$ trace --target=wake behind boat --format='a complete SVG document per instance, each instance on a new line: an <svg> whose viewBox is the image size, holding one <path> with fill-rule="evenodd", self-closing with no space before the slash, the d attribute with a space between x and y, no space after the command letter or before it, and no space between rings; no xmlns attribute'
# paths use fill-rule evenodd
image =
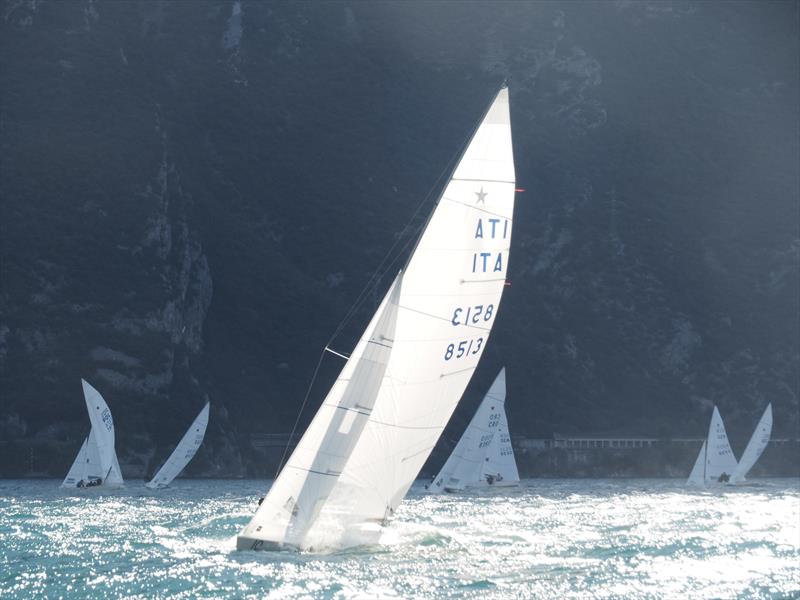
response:
<svg viewBox="0 0 800 600"><path fill-rule="evenodd" d="M91 424L91 429L61 486L62 488L83 489L104 487L105 488L116 488L124 485L122 476L115 450L115 436L113 419L109 408L98 391L82 379L82 387Z"/></svg>
<svg viewBox="0 0 800 600"><path fill-rule="evenodd" d="M450 456L440 471L426 488L428 493L435 493L443 491L452 492L476 488L510 487L519 485L519 476L511 442L505 410L506 387L505 368L502 368Z"/></svg>
<svg viewBox="0 0 800 600"><path fill-rule="evenodd" d="M390 518L406 494L435 445L470 380L488 341L505 285L514 204L515 182L507 88L499 91L450 178L404 269L398 274L311 423L253 517L237 538L238 550L355 546L380 533L380 525Z"/></svg>
<svg viewBox="0 0 800 600"><path fill-rule="evenodd" d="M210 403L207 402L195 419L167 460L152 479L144 485L150 489L159 489L167 487L180 473L192 459L201 445L205 434L209 418Z"/></svg>

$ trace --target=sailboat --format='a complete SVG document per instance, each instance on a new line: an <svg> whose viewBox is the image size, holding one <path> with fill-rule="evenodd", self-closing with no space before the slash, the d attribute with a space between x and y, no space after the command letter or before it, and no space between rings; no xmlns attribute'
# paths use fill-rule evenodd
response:
<svg viewBox="0 0 800 600"><path fill-rule="evenodd" d="M769 403L747 445L739 462L730 479L730 484L740 484L745 482L745 476L755 464L767 446L771 435L773 420L771 403Z"/></svg>
<svg viewBox="0 0 800 600"><path fill-rule="evenodd" d="M502 368L462 436L448 459L438 474L426 488L428 493L461 491L468 488L499 487L515 486L519 484L519 475L513 452L504 405L506 394L505 368Z"/></svg>
<svg viewBox="0 0 800 600"><path fill-rule="evenodd" d="M91 429L61 486L65 488L75 488L82 489L98 487L114 488L121 487L124 483L115 450L115 436L113 419L106 403L98 391L82 378L82 387L91 424Z"/></svg>
<svg viewBox="0 0 800 600"><path fill-rule="evenodd" d="M730 446L725 428L719 412L715 405L713 412L707 439L703 444L687 482L692 485L706 486L710 484L728 482L737 467L737 462Z"/></svg>
<svg viewBox="0 0 800 600"><path fill-rule="evenodd" d="M500 89L453 171L406 264L396 276L349 357L346 362L311 423L251 519L237 537L238 550L332 548L370 543L379 540L382 525L391 517L419 473L468 384L486 346L505 286L510 244L515 188L508 94L507 88Z"/></svg>
<svg viewBox="0 0 800 600"><path fill-rule="evenodd" d="M201 445L205 434L209 418L210 403L207 402L184 435L170 456L151 480L145 484L147 488L156 489L167 487L180 473L192 459Z"/></svg>

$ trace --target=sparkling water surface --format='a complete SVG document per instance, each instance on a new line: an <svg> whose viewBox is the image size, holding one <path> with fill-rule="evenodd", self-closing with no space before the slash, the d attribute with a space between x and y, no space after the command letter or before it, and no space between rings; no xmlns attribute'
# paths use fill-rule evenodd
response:
<svg viewBox="0 0 800 600"><path fill-rule="evenodd" d="M58 489L60 481L0 481L0 598L171 597L250 598L555 598L796 598L800 597L800 481L793 479L756 480L752 485L703 491L688 489L677 480L560 480L530 479L517 489L427 497L416 484L377 545L323 554L235 551L235 535L250 517L270 482L254 480L185 480L157 493L145 490L142 482L129 481L121 492L71 494Z"/></svg>

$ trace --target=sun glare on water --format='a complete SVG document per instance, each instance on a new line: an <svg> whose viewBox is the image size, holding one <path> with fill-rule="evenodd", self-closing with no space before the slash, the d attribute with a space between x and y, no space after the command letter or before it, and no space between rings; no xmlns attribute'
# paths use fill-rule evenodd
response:
<svg viewBox="0 0 800 600"><path fill-rule="evenodd" d="M521 488L492 493L426 496L414 489L376 543L351 548L311 552L236 552L235 536L250 517L267 484L259 481L180 481L162 493L146 494L133 483L117 493L74 496L59 492L54 482L0 482L0 597L209 597L331 598L686 597L789 597L800 594L800 481L771 480L747 487L707 491L686 490L679 481L527 480Z"/></svg>

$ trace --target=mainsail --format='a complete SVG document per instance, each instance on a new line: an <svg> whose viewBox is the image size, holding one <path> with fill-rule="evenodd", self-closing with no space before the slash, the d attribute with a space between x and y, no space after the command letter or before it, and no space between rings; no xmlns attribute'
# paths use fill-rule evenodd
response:
<svg viewBox="0 0 800 600"><path fill-rule="evenodd" d="M429 493L460 490L470 487L493 485L515 485L519 483L519 477L510 440L504 406L506 393L505 376L505 369L502 369L495 380L447 461L427 489Z"/></svg>
<svg viewBox="0 0 800 600"><path fill-rule="evenodd" d="M726 482L733 473L737 466L737 462L730 446L725 428L719 412L715 405L708 434L706 460L706 467L704 479L705 483L720 482Z"/></svg>
<svg viewBox="0 0 800 600"><path fill-rule="evenodd" d="M81 380L86 404L91 424L91 430L61 487L88 487L99 485L110 487L118 487L124 484L115 451L115 437L113 420L110 410L99 392L84 380Z"/></svg>
<svg viewBox="0 0 800 600"><path fill-rule="evenodd" d="M773 420L771 404L768 405L749 441L739 462L730 479L730 483L744 483L746 475L757 461L767 446L771 435Z"/></svg>
<svg viewBox="0 0 800 600"><path fill-rule="evenodd" d="M334 546L349 542L348 529L369 522L381 522L391 515L408 490L437 441L467 385L487 343L503 291L509 254L515 185L507 89L501 89L463 155L428 222L403 272L397 277L304 436L257 511L236 542L239 550L288 546L303 548L323 542Z"/></svg>
<svg viewBox="0 0 800 600"><path fill-rule="evenodd" d="M481 485L502 486L517 486L520 480L512 445L506 413L504 409L500 413L500 418L497 432L490 445L487 459L484 464L481 480Z"/></svg>
<svg viewBox="0 0 800 600"><path fill-rule="evenodd" d="M207 402L184 435L170 456L152 479L145 486L152 489L167 487L172 481L186 466L194 456L202 443L208 425L210 404Z"/></svg>
<svg viewBox="0 0 800 600"><path fill-rule="evenodd" d="M719 412L715 405L713 412L707 439L703 446L687 483L702 485L707 485L711 483L727 483L737 467L737 462L730 446L725 428ZM698 468L702 457L702 473Z"/></svg>

